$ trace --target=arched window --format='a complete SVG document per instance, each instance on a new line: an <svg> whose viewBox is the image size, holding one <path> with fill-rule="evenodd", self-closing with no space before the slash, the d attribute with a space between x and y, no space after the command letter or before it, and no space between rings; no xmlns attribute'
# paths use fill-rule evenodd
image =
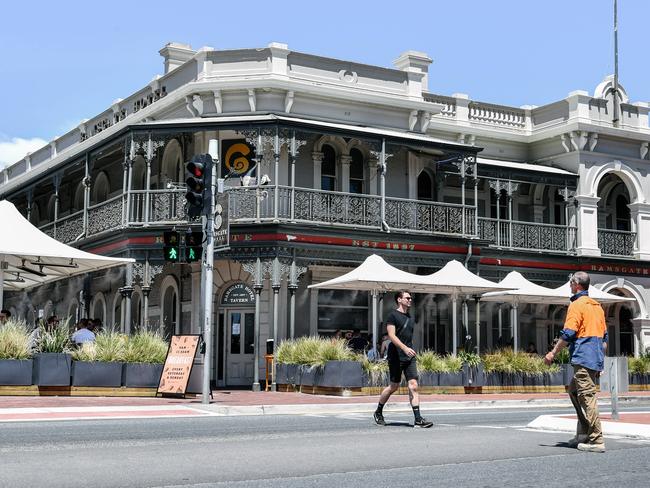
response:
<svg viewBox="0 0 650 488"><path fill-rule="evenodd" d="M74 212L78 211L83 210L84 206L85 192L85 188L83 182L79 182L75 189L73 203L73 207L72 211Z"/></svg>
<svg viewBox="0 0 650 488"><path fill-rule="evenodd" d="M101 171L95 178L93 182L92 193L92 204L100 203L106 201L110 192L110 182L108 176L105 171Z"/></svg>
<svg viewBox="0 0 650 488"><path fill-rule="evenodd" d="M336 154L333 148L328 145L324 145L322 149L323 155L323 159L321 169L321 189L328 191L336 191Z"/></svg>
<svg viewBox="0 0 650 488"><path fill-rule="evenodd" d="M630 231L630 211L628 206L629 202L625 196L621 194L617 196L616 201L616 229L623 231Z"/></svg>
<svg viewBox="0 0 650 488"><path fill-rule="evenodd" d="M91 309L91 318L96 319L100 319L103 325L106 323L106 305L104 297L101 292L95 296L93 301L93 305Z"/></svg>
<svg viewBox="0 0 650 488"><path fill-rule="evenodd" d="M131 190L144 190L146 183L146 164L142 156L137 156L133 163L132 170L132 177Z"/></svg>
<svg viewBox="0 0 650 488"><path fill-rule="evenodd" d="M350 152L351 161L350 162L350 182L349 193L363 193L364 173L364 160L363 155L359 149L353 148Z"/></svg>
<svg viewBox="0 0 650 488"><path fill-rule="evenodd" d="M121 294L118 290L114 297L113 304L113 309L112 326L119 330L122 330L122 308L121 310L122 298Z"/></svg>
<svg viewBox="0 0 650 488"><path fill-rule="evenodd" d="M625 356L629 356L634 355L634 335L632 319L633 314L631 309L627 307L621 307L619 314L620 349L620 355Z"/></svg>
<svg viewBox="0 0 650 488"><path fill-rule="evenodd" d="M179 315L180 308L178 286L173 276L167 276L163 281L161 288L162 292L161 296L162 300L161 305L161 315L160 320L162 332L167 339L179 331L178 323L180 318Z"/></svg>
<svg viewBox="0 0 650 488"><path fill-rule="evenodd" d="M431 176L428 171L423 171L418 175L417 182L418 200L434 201L433 182Z"/></svg>
<svg viewBox="0 0 650 488"><path fill-rule="evenodd" d="M56 196L55 195L51 195L48 201L47 206L47 216L48 222L53 222L55 217Z"/></svg>
<svg viewBox="0 0 650 488"><path fill-rule="evenodd" d="M131 299L131 314L132 330L137 330L143 326L142 319L142 303L141 296L139 292L133 292Z"/></svg>

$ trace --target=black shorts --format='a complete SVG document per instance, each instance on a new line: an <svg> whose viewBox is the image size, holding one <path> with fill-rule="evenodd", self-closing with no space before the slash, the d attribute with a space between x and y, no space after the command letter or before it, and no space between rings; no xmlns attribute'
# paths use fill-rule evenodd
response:
<svg viewBox="0 0 650 488"><path fill-rule="evenodd" d="M405 361L401 360L398 355L389 355L388 358L390 383L401 383L402 373L403 373L407 381L414 379L418 380L417 365L417 361L415 357Z"/></svg>

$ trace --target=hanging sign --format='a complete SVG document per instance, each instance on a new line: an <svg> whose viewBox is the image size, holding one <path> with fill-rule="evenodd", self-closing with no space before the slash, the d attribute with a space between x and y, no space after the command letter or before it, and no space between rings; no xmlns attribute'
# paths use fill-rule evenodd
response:
<svg viewBox="0 0 650 488"><path fill-rule="evenodd" d="M239 282L241 283L236 283L230 286L224 293L221 301L222 305L254 305L255 299L254 291L246 284Z"/></svg>
<svg viewBox="0 0 650 488"><path fill-rule="evenodd" d="M159 384L157 392L162 394L185 395L199 342L200 335L173 335L171 339Z"/></svg>
<svg viewBox="0 0 650 488"><path fill-rule="evenodd" d="M254 159L255 153L253 148L243 139L239 140L226 140L222 142L222 165L221 177L228 175L242 176L249 172L254 166Z"/></svg>
<svg viewBox="0 0 650 488"><path fill-rule="evenodd" d="M216 251L228 249L229 247L230 230L229 225L229 192L216 193L216 199L214 221L214 250Z"/></svg>

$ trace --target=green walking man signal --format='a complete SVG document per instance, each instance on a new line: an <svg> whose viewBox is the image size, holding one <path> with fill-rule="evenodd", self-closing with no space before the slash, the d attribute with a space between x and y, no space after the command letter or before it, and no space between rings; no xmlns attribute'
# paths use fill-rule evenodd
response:
<svg viewBox="0 0 650 488"><path fill-rule="evenodd" d="M164 234L164 257L165 261L172 262L179 262L180 256L180 233L176 231L165 231Z"/></svg>
<svg viewBox="0 0 650 488"><path fill-rule="evenodd" d="M203 249L203 232L188 232L184 234L184 244L179 231L166 231L164 234L164 260L168 262L181 262L181 256L184 255L184 262L190 263L201 260Z"/></svg>

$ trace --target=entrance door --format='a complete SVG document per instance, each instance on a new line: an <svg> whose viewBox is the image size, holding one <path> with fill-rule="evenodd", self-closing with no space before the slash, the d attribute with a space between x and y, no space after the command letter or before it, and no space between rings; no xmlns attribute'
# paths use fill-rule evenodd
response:
<svg viewBox="0 0 650 488"><path fill-rule="evenodd" d="M254 312L250 312L243 310L230 310L227 314L227 318L225 334L226 362L226 385L232 386L245 385L252 385L254 374Z"/></svg>

